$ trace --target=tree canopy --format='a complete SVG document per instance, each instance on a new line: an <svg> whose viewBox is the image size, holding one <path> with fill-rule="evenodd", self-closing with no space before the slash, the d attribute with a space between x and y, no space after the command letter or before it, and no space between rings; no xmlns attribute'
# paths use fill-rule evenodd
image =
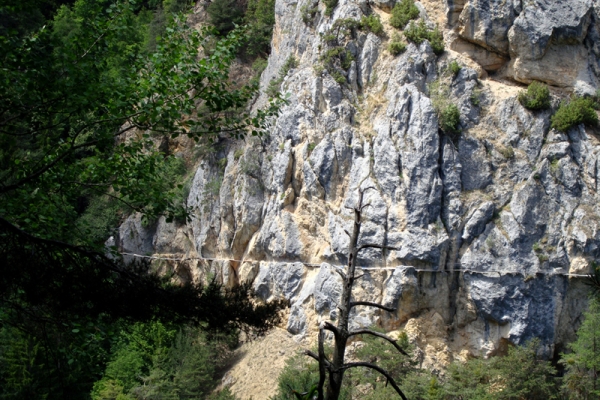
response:
<svg viewBox="0 0 600 400"><path fill-rule="evenodd" d="M76 371L72 349L81 349L108 338L113 321L184 321L200 325L206 330L234 331L241 329L260 333L276 324L283 301L267 304L253 301L253 290L246 285L226 290L217 283L176 285L167 278L148 273L148 265L125 266L118 258L106 256L103 241L93 234L84 217L89 204L86 199L107 195L129 212L141 212L150 220L164 214L168 220L186 217L187 211L163 180L174 158L160 150L156 138L186 135L195 140L215 141L224 136L239 138L247 134L260 135L267 119L278 111L279 98L252 115L246 107L257 91L256 84L235 86L229 80L229 67L243 41L243 31L238 29L221 38L209 29L198 31L187 25L183 14L165 14L174 9L166 4L137 3L133 0L78 0L73 3L57 0L30 0L26 2L9 1L0 6L0 222L0 336L22 332L13 341L29 351L13 349L50 376L44 397L53 398L78 398L67 390L70 375L73 382L86 380ZM11 379L15 386L22 378L18 356L12 360L0 359L0 376L4 385ZM91 369L101 358L99 350L89 350L99 360L88 363ZM24 396L36 387L29 385L29 389L13 389ZM51 391L58 379L62 389ZM44 349L42 359L34 349Z"/></svg>

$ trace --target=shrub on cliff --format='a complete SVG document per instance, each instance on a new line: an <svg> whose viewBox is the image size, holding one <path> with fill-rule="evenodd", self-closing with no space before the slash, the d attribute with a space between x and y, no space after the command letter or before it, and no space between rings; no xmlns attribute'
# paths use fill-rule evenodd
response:
<svg viewBox="0 0 600 400"><path fill-rule="evenodd" d="M404 52L406 49L406 42L402 41L401 37L398 33L394 33L388 45L388 50L391 54L395 56L400 54Z"/></svg>
<svg viewBox="0 0 600 400"><path fill-rule="evenodd" d="M372 14L368 16L363 16L360 23L360 28L371 32L378 36L383 36L384 32L383 26L379 18L376 14Z"/></svg>
<svg viewBox="0 0 600 400"><path fill-rule="evenodd" d="M409 26L404 32L406 39L418 45L422 43L425 39L429 41L434 53L438 55L444 52L443 36L437 27L432 30L428 29L424 21L425 20L420 20L418 24L415 24L412 20Z"/></svg>
<svg viewBox="0 0 600 400"><path fill-rule="evenodd" d="M526 91L521 91L518 96L519 102L526 108L532 110L542 110L550 108L550 95L548 87L544 84L536 81L533 81L528 87Z"/></svg>
<svg viewBox="0 0 600 400"><path fill-rule="evenodd" d="M448 104L444 109L440 110L439 115L438 114L440 128L447 134L455 135L460 132L459 126L460 120L460 112L458 108L455 104Z"/></svg>
<svg viewBox="0 0 600 400"><path fill-rule="evenodd" d="M594 126L598 125L598 117L595 109L597 106L596 102L591 98L574 97L568 102L561 103L558 110L552 117L552 128L565 132L574 127L582 123L588 126Z"/></svg>
<svg viewBox="0 0 600 400"><path fill-rule="evenodd" d="M407 24L411 20L418 18L419 14L419 9L415 5L413 0L402 0L396 4L392 10L392 15L389 22L392 27L399 29L404 29Z"/></svg>

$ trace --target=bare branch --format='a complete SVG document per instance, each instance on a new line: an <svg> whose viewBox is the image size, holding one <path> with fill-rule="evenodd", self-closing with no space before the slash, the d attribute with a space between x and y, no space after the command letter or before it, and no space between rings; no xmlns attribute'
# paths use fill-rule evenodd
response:
<svg viewBox="0 0 600 400"><path fill-rule="evenodd" d="M366 244L358 247L357 253L364 249L371 248L376 248L384 250L399 250L398 248L380 245L374 244Z"/></svg>
<svg viewBox="0 0 600 400"><path fill-rule="evenodd" d="M319 361L319 356L311 351L310 350L306 350L305 349L304 354L316 360L317 361ZM325 362L325 366L329 369L331 366L330 362L326 359L323 361Z"/></svg>
<svg viewBox="0 0 600 400"><path fill-rule="evenodd" d="M385 310L386 311L391 312L395 312L397 308L388 307L377 303L365 301L354 301L350 303L350 307L361 306L370 306Z"/></svg>
<svg viewBox="0 0 600 400"><path fill-rule="evenodd" d="M345 273L340 269L336 268L333 269L341 276L341 277L344 281L348 278L347 277Z"/></svg>
<svg viewBox="0 0 600 400"><path fill-rule="evenodd" d="M375 370L386 377L387 380L403 400L407 400L407 398L398 386L395 381L387 371L373 364L365 362L354 362L352 363L348 363L343 366L342 369L348 369L358 367L364 367L369 368Z"/></svg>
<svg viewBox="0 0 600 400"><path fill-rule="evenodd" d="M360 213L361 212L362 212L364 208L365 208L369 206L373 206L372 205L371 203L368 203L363 205L359 208Z"/></svg>
<svg viewBox="0 0 600 400"><path fill-rule="evenodd" d="M350 238L351 236L351 235L345 228L344 231Z"/></svg>
<svg viewBox="0 0 600 400"><path fill-rule="evenodd" d="M361 329L359 330L350 332L349 337L356 335L365 334L369 334L383 339L389 342L401 353L406 356L410 356L398 345L397 341L386 335L385 334L368 329Z"/></svg>
<svg viewBox="0 0 600 400"><path fill-rule="evenodd" d="M323 321L321 324L322 328L328 330L332 332L336 338L336 340L339 336L339 331L337 327L326 321Z"/></svg>

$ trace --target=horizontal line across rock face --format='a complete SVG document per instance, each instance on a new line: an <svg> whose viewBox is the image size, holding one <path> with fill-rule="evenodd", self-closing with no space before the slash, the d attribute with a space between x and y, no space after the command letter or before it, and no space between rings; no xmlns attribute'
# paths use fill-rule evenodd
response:
<svg viewBox="0 0 600 400"><path fill-rule="evenodd" d="M528 274L512 271L486 271L467 269L463 269L457 264L458 268L452 271L445 270L425 269L421 269L410 266L384 267L366 267L356 266L362 270L384 270L411 269L417 272L427 272L440 273L459 272L477 274L496 274L500 275L505 274L515 275L516 274L526 275ZM281 261L247 260L249 259L240 260L224 258L185 257L179 258L169 257L149 256L138 254L122 252L121 255L150 259L175 261L179 262L195 260L212 261L254 262L273 263L281 263ZM540 271L535 274L555 276L555 275L573 277L580 277L585 278L590 276L587 274L574 274L563 272L548 272ZM323 263L319 264L311 263L307 263L299 261L291 261L287 263L300 263L306 267L313 268L320 268ZM345 266L324 263L338 269L343 269Z"/></svg>

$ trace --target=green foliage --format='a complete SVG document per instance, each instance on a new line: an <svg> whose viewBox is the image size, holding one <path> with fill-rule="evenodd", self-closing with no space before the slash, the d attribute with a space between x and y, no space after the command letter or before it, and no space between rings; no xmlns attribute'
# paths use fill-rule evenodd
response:
<svg viewBox="0 0 600 400"><path fill-rule="evenodd" d="M114 199L106 195L91 195L88 197L81 197L82 204L85 208L76 221L77 229L84 234L95 247L101 248L118 225L127 208L120 204Z"/></svg>
<svg viewBox="0 0 600 400"><path fill-rule="evenodd" d="M462 68L459 63L455 60L453 60L449 65L448 67L453 76L455 76L459 73Z"/></svg>
<svg viewBox="0 0 600 400"><path fill-rule="evenodd" d="M478 107L480 105L481 101L481 91L478 89L474 89L472 93L469 98L470 103L474 106Z"/></svg>
<svg viewBox="0 0 600 400"><path fill-rule="evenodd" d="M562 102L555 114L551 117L552 124L552 128L565 132L582 123L588 126L598 126L598 117L595 108L598 106L592 98L573 97L569 102Z"/></svg>
<svg viewBox="0 0 600 400"><path fill-rule="evenodd" d="M143 324L136 324L132 327L122 331L116 343L115 348L101 380L95 383L91 395L93 400L109 398L138 399L159 398L163 399L196 398L205 398L213 390L217 383L217 371L224 366L231 353L229 349L234 336L209 340L198 329L167 327L157 321ZM227 399L227 391L219 397Z"/></svg>
<svg viewBox="0 0 600 400"><path fill-rule="evenodd" d="M440 110L439 116L439 120L440 128L446 133L455 135L460 132L459 126L460 122L460 112L458 108L455 104L448 104L444 109Z"/></svg>
<svg viewBox="0 0 600 400"><path fill-rule="evenodd" d="M249 0L246 6L246 2L238 0L213 0L207 8L207 12L210 22L221 35L225 35L233 30L236 26L245 24L246 28L245 30L246 42L244 47L240 49L243 54L252 58L259 56L264 57L270 53L270 45L273 29L275 22L275 0Z"/></svg>
<svg viewBox="0 0 600 400"><path fill-rule="evenodd" d="M325 15L327 16L331 16L335 8L338 4L338 0L324 0L324 4L326 5Z"/></svg>
<svg viewBox="0 0 600 400"><path fill-rule="evenodd" d="M408 22L412 20L417 19L419 15L419 10L414 3L414 0L402 0L394 6L392 10L392 14L390 20L390 25L395 28L400 29L404 29Z"/></svg>
<svg viewBox="0 0 600 400"><path fill-rule="evenodd" d="M409 26L404 32L406 39L418 45L422 43L424 40L428 40L435 54L440 54L444 52L443 35L436 25L435 30L429 30L422 18L417 25L412 20Z"/></svg>
<svg viewBox="0 0 600 400"><path fill-rule="evenodd" d="M21 315L14 315L12 310L0 307L0 398L29 400L40 399L87 399L91 384L99 375L106 358L112 335L111 330L114 325L105 323L104 319L83 317L66 320L60 325L51 323L41 324L28 320ZM18 317L20 324L18 328L10 324Z"/></svg>
<svg viewBox="0 0 600 400"><path fill-rule="evenodd" d="M297 400L303 397L302 394L310 393L319 380L318 363L312 359L302 354L288 358L285 366L278 378L278 393L269 400ZM345 379L340 398L340 400L351 400L352 387L349 379ZM326 346L325 351L330 357L331 349ZM350 376L350 371L348 371L346 376Z"/></svg>
<svg viewBox="0 0 600 400"><path fill-rule="evenodd" d="M208 213L219 198L222 181L222 177L216 177L209 180L204 187L202 194L202 198L203 212Z"/></svg>
<svg viewBox="0 0 600 400"><path fill-rule="evenodd" d="M372 15L362 17L360 23L360 28L364 30L369 31L378 36L384 36L384 31L383 26L377 14L370 14Z"/></svg>
<svg viewBox="0 0 600 400"><path fill-rule="evenodd" d="M437 55L441 55L445 50L443 39L443 35L442 33L437 26L436 26L433 31L429 31L429 35L428 39L432 48L433 52Z"/></svg>
<svg viewBox="0 0 600 400"><path fill-rule="evenodd" d="M232 31L226 38L218 38L210 29L199 32L185 25L183 16L167 15L164 20L133 2L79 0L46 16L47 20L0 37L0 115L0 244L0 265L4 266L0 281L0 330L19 325L28 335L11 328L0 352L0 390L10 391L14 398L48 398L85 399L104 365L115 324L125 317L130 323L158 318L163 321L186 321L203 325L207 330L226 330L255 326L265 330L282 303L273 310L251 302L253 293L248 285L225 290L218 283L174 285L168 278L150 274L148 264L125 265L121 260L107 257L101 243L124 209L142 212L148 222L163 214L170 219L185 216L186 181L181 181L183 160L163 154L169 149L157 146L159 136L176 137L181 134L206 143L219 138L227 130L236 138L251 132L257 136L269 115L274 115L276 107L251 115L243 109L256 93L256 86L231 87L228 69L244 39L240 31ZM132 353L122 360L127 369L136 371L141 361ZM118 392L126 383L116 380L103 386L107 392ZM174 0L161 4L164 14L185 3ZM149 48L145 40L159 32L161 37ZM0 5L2 16L8 10Z"/></svg>
<svg viewBox="0 0 600 400"><path fill-rule="evenodd" d="M535 339L521 347L510 347L507 355L503 357L494 357L486 360L478 359L472 359L464 363L454 363L448 369L444 390L449 399L500 399L504 400L521 399L549 399L556 398L556 383L553 377L556 371L549 362L538 359L537 354L539 346L539 340Z"/></svg>
<svg viewBox="0 0 600 400"><path fill-rule="evenodd" d="M110 188L113 196L127 202L129 208L147 213L152 219L163 213L174 217L176 206L159 173L166 159L155 146L148 133L141 133L138 141L115 141L135 129L173 135L185 134L195 138L220 132L222 127L256 126L264 116L230 112L244 106L254 94L253 86L227 91L228 65L233 59L242 39L237 32L205 49L210 55L198 61L198 48L207 43L198 32L188 29L180 20L174 19L155 53L150 56L144 54L133 7L127 2L115 4L108 9L115 17L107 20L99 3L79 1L73 9L62 7L51 27L39 31L36 36L18 41L1 41L4 68L0 71L3 99L2 113L8 117L1 123L0 176L4 184L0 192L0 215L29 232L65 241L88 242L86 237L73 230L70 222L77 219L77 200L84 191L101 196ZM205 103L204 112L190 119L199 102ZM203 93L196 99L191 93ZM44 140L39 140L42 131Z"/></svg>
<svg viewBox="0 0 600 400"><path fill-rule="evenodd" d="M275 97L279 92L282 83L284 79L287 75L290 70L298 66L298 61L294 55L290 55L282 66L280 70L278 78L271 80L267 89L266 92L269 97Z"/></svg>
<svg viewBox="0 0 600 400"><path fill-rule="evenodd" d="M455 143L460 133L459 125L460 123L460 112L458 108L454 103L450 102L450 93L449 86L438 80L429 85L430 95L433 106L438 116L439 127L445 134L449 135Z"/></svg>
<svg viewBox="0 0 600 400"><path fill-rule="evenodd" d="M290 70L295 68L299 65L297 60L294 55L290 55L286 60L282 67L281 71L281 75L287 75Z"/></svg>
<svg viewBox="0 0 600 400"><path fill-rule="evenodd" d="M308 4L301 7L301 14L303 22L307 25L308 25L312 24L316 17L318 13L318 5L313 3L313 4L308 5Z"/></svg>
<svg viewBox="0 0 600 400"><path fill-rule="evenodd" d="M249 0L247 10L244 18L244 22L247 27L247 42L244 48L244 52L250 56L267 56L270 52L271 41L275 22L275 0Z"/></svg>
<svg viewBox="0 0 600 400"><path fill-rule="evenodd" d="M415 371L417 362L412 355L415 347L409 343L408 338L405 332L401 332L398 339L398 344L407 352L408 356L401 353L388 342L372 335L361 335L364 345L356 350L356 357L361 360L375 364L389 372L402 389L405 377L410 373ZM368 384L373 388L373 392L362 398L371 400L397 397L395 390L387 385L378 372L364 368L360 373L355 373L356 378L355 382L360 385ZM378 331L378 329L371 329Z"/></svg>
<svg viewBox="0 0 600 400"><path fill-rule="evenodd" d="M550 108L551 104L550 103L550 93L548 88L545 84L535 81L534 81L528 86L527 91L523 91L519 92L518 97L519 102L526 108L532 110L542 110Z"/></svg>
<svg viewBox="0 0 600 400"><path fill-rule="evenodd" d="M166 32L167 27L173 20L175 14L184 12L191 7L191 2L188 0L173 0L169 1L165 1L161 4L156 5L156 9L152 12L148 10L142 10L138 15L138 19L141 24L139 28L140 32L144 31L145 20L149 21L148 25L146 29L147 31L145 39L145 50L151 52L156 50L158 41Z"/></svg>
<svg viewBox="0 0 600 400"><path fill-rule="evenodd" d="M404 52L406 49L406 44L398 33L394 33L388 45L388 50L391 54L395 56L400 54Z"/></svg>
<svg viewBox="0 0 600 400"><path fill-rule="evenodd" d="M343 46L336 46L329 49L322 55L320 59L324 68L327 69L331 76L341 85L346 83L347 81L345 74L340 71L344 71L351 67L351 63L354 59L352 53Z"/></svg>
<svg viewBox="0 0 600 400"><path fill-rule="evenodd" d="M260 57L257 57L252 64L252 70L254 71L254 75L249 82L253 85L259 86L261 74L266 68L269 62L265 59Z"/></svg>
<svg viewBox="0 0 600 400"><path fill-rule="evenodd" d="M598 371L600 371L600 325L600 302L595 298L590 300L588 311L584 315L584 319L577 333L577 340L572 343L568 346L571 353L563 354L561 362L565 367L566 372L564 377L563 390L567 392L573 399L583 399L598 398L600 395L600 382L598 382Z"/></svg>
<svg viewBox="0 0 600 400"><path fill-rule="evenodd" d="M425 370L415 370L408 374L402 382L402 389L408 399L417 400L446 400L451 399L444 390L443 382L439 378Z"/></svg>
<svg viewBox="0 0 600 400"><path fill-rule="evenodd" d="M210 22L221 35L225 35L233 30L236 25L240 25L243 21L244 17L244 9L238 0L213 0L207 8L207 12Z"/></svg>

